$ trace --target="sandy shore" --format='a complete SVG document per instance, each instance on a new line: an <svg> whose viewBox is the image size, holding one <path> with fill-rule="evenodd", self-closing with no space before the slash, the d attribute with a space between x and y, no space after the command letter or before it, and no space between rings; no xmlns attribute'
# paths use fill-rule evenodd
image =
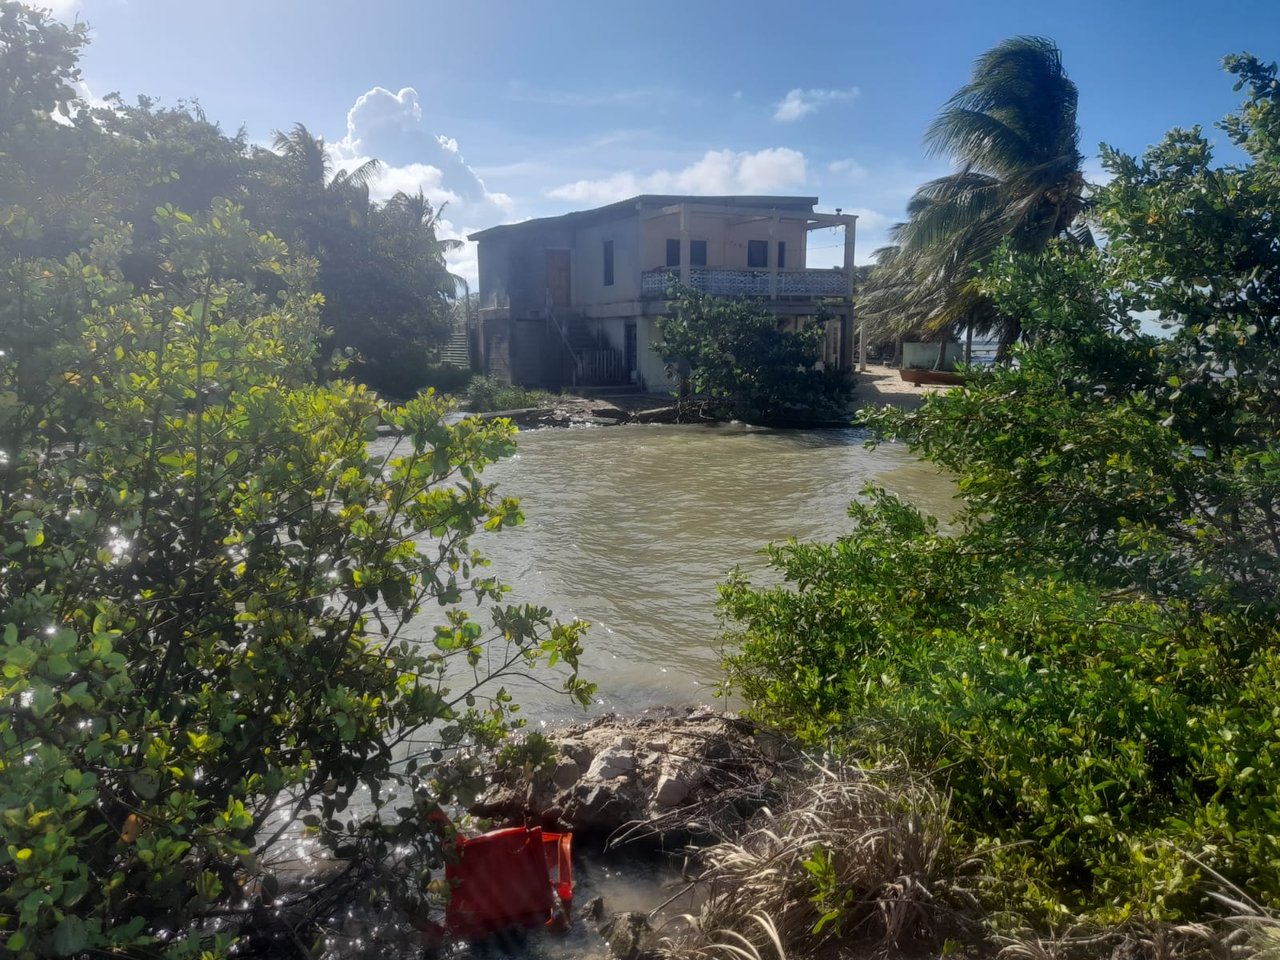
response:
<svg viewBox="0 0 1280 960"><path fill-rule="evenodd" d="M949 388L936 385L917 385L901 380L897 368L869 363L866 373L855 373L854 378L856 386L855 400L860 405L880 406L889 405L907 410L917 409L927 394L944 390Z"/></svg>
<svg viewBox="0 0 1280 960"><path fill-rule="evenodd" d="M544 407L488 412L479 415L486 419L501 417L510 419L523 428L614 425L631 422L656 423L679 422L671 394L609 394L594 397L560 396ZM906 410L917 409L926 395L947 388L934 385L916 385L902 380L896 368L870 363L866 372L855 373L855 405L860 406L891 406Z"/></svg>

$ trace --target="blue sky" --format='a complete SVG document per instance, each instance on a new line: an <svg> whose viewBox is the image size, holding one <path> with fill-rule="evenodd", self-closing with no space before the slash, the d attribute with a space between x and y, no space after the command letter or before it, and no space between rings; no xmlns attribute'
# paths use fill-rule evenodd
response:
<svg viewBox="0 0 1280 960"><path fill-rule="evenodd" d="M1081 145L1094 174L1099 141L1138 153L1174 125L1212 124L1239 102L1218 62L1225 53L1249 50L1270 61L1280 56L1280 4L1253 0L1225 4L1183 0L932 2L650 0L646 4L571 0L417 0L44 0L61 17L87 20L94 38L81 63L88 92L152 95L167 103L193 97L230 132L242 126L256 142L299 121L326 138L340 164L375 156L388 164L377 193L422 187L440 203L453 235L527 217L553 215L645 192L801 193L860 214L858 260L865 263L918 184L947 170L945 161L924 155L920 136L941 105L967 79L973 59L1008 35L1037 34L1055 39L1080 93ZM835 263L838 238L811 237L810 265ZM474 280L474 254L460 254L455 268Z"/></svg>

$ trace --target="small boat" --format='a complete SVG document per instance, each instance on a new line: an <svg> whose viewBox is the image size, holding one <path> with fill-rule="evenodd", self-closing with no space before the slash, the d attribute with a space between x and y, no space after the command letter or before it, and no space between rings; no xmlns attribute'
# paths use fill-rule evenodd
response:
<svg viewBox="0 0 1280 960"><path fill-rule="evenodd" d="M900 378L904 381L919 385L925 384L955 386L962 385L966 382L963 375L954 371L949 371L920 368L908 368L904 367L899 369Z"/></svg>

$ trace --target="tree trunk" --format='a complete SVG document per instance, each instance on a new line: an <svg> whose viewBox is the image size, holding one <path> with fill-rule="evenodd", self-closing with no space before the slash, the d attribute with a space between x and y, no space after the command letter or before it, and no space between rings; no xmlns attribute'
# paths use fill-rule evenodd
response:
<svg viewBox="0 0 1280 960"><path fill-rule="evenodd" d="M1019 321L1009 320L1001 326L996 358L998 362L1007 361L1010 347L1019 340L1021 333L1021 325Z"/></svg>

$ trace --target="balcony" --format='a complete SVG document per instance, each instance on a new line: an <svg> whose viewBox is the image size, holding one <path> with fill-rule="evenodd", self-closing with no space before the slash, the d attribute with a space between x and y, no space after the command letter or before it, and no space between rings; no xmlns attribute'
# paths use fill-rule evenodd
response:
<svg viewBox="0 0 1280 960"><path fill-rule="evenodd" d="M840 269L807 269L771 271L714 267L689 267L687 285L692 289L713 295L735 297L845 297L849 294L847 273ZM664 299L669 289L679 285L679 270L672 268L661 268L642 272L641 278L641 297ZM772 285L776 276L776 290Z"/></svg>

